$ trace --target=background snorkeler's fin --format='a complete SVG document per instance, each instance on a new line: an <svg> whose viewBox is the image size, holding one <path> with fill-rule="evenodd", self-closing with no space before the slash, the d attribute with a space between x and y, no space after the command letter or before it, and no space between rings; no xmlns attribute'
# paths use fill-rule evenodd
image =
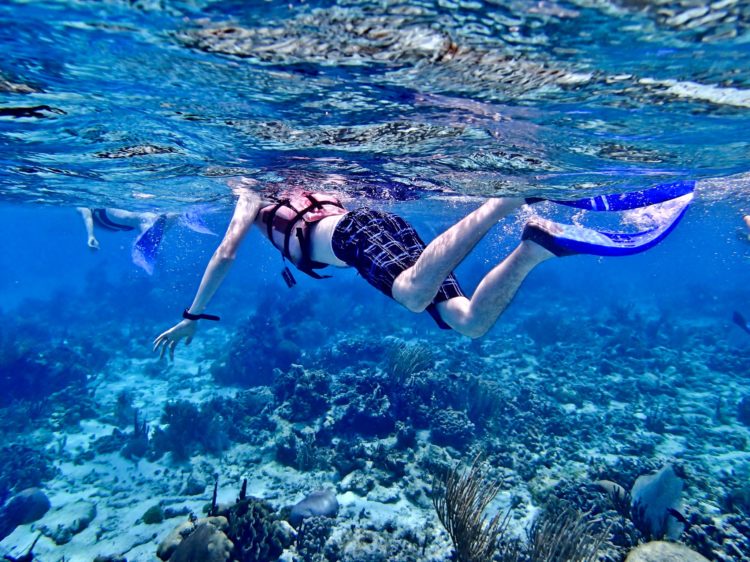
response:
<svg viewBox="0 0 750 562"><path fill-rule="evenodd" d="M737 325L744 331L750 335L750 326L742 314L737 311L733 312L733 322Z"/></svg>
<svg viewBox="0 0 750 562"><path fill-rule="evenodd" d="M577 208L594 211L622 211L635 209L669 201L693 192L695 185L695 181L689 180L662 184L643 190L625 193L612 194L577 200L549 200L554 203ZM526 202L530 204L545 200L541 198L527 198Z"/></svg>
<svg viewBox="0 0 750 562"><path fill-rule="evenodd" d="M195 211L189 211L179 216L179 223L195 232L203 234L216 235L204 222L199 212Z"/></svg>
<svg viewBox="0 0 750 562"><path fill-rule="evenodd" d="M150 228L141 234L134 244L131 254L133 263L139 266L150 275L153 273L154 267L160 244L164 235L167 219L166 215L161 215Z"/></svg>
<svg viewBox="0 0 750 562"><path fill-rule="evenodd" d="M527 224L523 232L522 239L535 242L559 257L580 254L604 256L624 256L636 254L648 250L663 240L673 230L684 215L693 196L688 196L683 206L664 224L652 229L634 233L623 233L600 231L577 226L557 223L544 219L537 219Z"/></svg>

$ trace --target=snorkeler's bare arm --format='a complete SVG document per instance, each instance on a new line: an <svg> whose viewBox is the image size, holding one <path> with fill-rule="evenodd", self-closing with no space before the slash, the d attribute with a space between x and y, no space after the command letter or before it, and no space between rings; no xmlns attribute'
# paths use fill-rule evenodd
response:
<svg viewBox="0 0 750 562"><path fill-rule="evenodd" d="M245 236L252 226L262 204L260 197L251 191L246 190L241 193L235 208L234 213L223 239L210 260L204 272L201 282L188 312L196 315L204 313L210 301L222 283L233 263L240 245ZM169 349L170 358L174 358L174 351L177 344L182 338L186 338L186 345L191 342L197 328L197 320L184 319L157 337L154 342L154 351L160 350L161 356Z"/></svg>
<svg viewBox="0 0 750 562"><path fill-rule="evenodd" d="M81 215L82 216L87 233L87 243L90 248L94 250L99 250L99 245L98 241L94 235L94 230L93 217L91 209L82 207L79 207L78 210Z"/></svg>

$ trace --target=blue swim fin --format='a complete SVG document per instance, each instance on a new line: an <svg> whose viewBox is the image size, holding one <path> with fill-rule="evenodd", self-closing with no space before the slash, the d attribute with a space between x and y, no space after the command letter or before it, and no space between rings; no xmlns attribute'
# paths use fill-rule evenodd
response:
<svg viewBox="0 0 750 562"><path fill-rule="evenodd" d="M200 214L196 211L189 211L179 216L179 222L184 226L195 232L203 234L216 235L204 222Z"/></svg>
<svg viewBox="0 0 750 562"><path fill-rule="evenodd" d="M625 193L611 194L576 200L549 200L553 203L593 211L622 211L635 209L669 201L693 192L695 187L695 181L690 180L662 184L643 190ZM526 202L531 204L545 200L541 198L527 198Z"/></svg>
<svg viewBox="0 0 750 562"><path fill-rule="evenodd" d="M139 266L150 275L153 273L159 247L163 237L165 230L167 219L166 215L161 215L150 228L141 234L134 244L131 254L133 263Z"/></svg>
<svg viewBox="0 0 750 562"><path fill-rule="evenodd" d="M684 215L691 200L691 195L675 215L671 217L666 223L657 227L636 233L624 233L600 231L579 226L557 223L544 219L532 219L525 227L521 239L535 242L559 257L580 254L585 254L603 256L626 256L646 251L665 239L676 226Z"/></svg>

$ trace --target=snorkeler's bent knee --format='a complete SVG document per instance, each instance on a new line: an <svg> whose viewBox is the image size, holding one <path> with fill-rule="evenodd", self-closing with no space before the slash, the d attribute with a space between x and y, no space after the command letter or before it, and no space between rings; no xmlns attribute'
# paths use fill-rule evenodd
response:
<svg viewBox="0 0 750 562"><path fill-rule="evenodd" d="M471 298L457 297L437 304L438 311L442 319L452 328L463 335L476 339L486 334L494 325L510 303L528 274L539 264L554 257L553 254L534 242L526 240L521 242L509 256L496 266L483 278Z"/></svg>
<svg viewBox="0 0 750 562"><path fill-rule="evenodd" d="M392 288L392 295L394 300L412 312L418 313L423 312L435 297L436 293L434 286L420 286L414 273L416 269L412 266L399 274L394 281Z"/></svg>
<svg viewBox="0 0 750 562"><path fill-rule="evenodd" d="M392 289L392 297L412 312L422 312L431 303L447 275L466 257L497 221L503 218L524 204L524 200L520 198L490 198L430 243L423 251L416 263L404 271L395 279Z"/></svg>

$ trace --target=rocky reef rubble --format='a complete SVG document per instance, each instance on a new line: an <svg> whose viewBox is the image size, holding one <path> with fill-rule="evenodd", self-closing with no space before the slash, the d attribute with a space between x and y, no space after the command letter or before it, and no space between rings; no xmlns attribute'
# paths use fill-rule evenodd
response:
<svg viewBox="0 0 750 562"><path fill-rule="evenodd" d="M4 503L29 486L41 486L52 507L35 522L19 524L2 542L17 559L41 530L34 552L42 560L77 553L103 560L140 560L153 555L157 543L180 525L161 554L171 561L211 556L222 559L330 562L363 560L446 561L458 550L435 510L435 481L462 460L482 455L485 479L500 484L487 507L487 516L501 514L507 526L494 558L514 543L528 560L533 522L578 521L591 537L601 537L599 561L621 562L638 546L667 538L708 559L726 562L750 557L746 454L750 436L743 417L746 392L742 376L750 362L750 353L730 349L717 332L693 329L638 310L607 309L593 313L586 330L552 308L547 329L525 314L479 343L408 332L378 338L372 324L329 337L313 313L300 320L296 334L279 327L261 333L269 350L288 337L296 343L294 360L269 357L254 363L254 350L232 334L218 339L241 371L228 380L217 376L225 359L222 353L210 356L217 365L199 359L201 348L173 365L122 356L81 380L74 415L32 418L32 431L20 432L22 416L35 401L15 401L2 427L7 440L0 463L0 493ZM211 501L211 483L217 474L226 482L249 484L232 502ZM62 390L42 400L45 412L65 411L75 396ZM239 333L250 334L261 325L261 315L251 316ZM314 347L302 335L318 333ZM659 505L656 515L640 506ZM266 306L283 306L271 298ZM86 357L85 351L67 357Z"/></svg>

